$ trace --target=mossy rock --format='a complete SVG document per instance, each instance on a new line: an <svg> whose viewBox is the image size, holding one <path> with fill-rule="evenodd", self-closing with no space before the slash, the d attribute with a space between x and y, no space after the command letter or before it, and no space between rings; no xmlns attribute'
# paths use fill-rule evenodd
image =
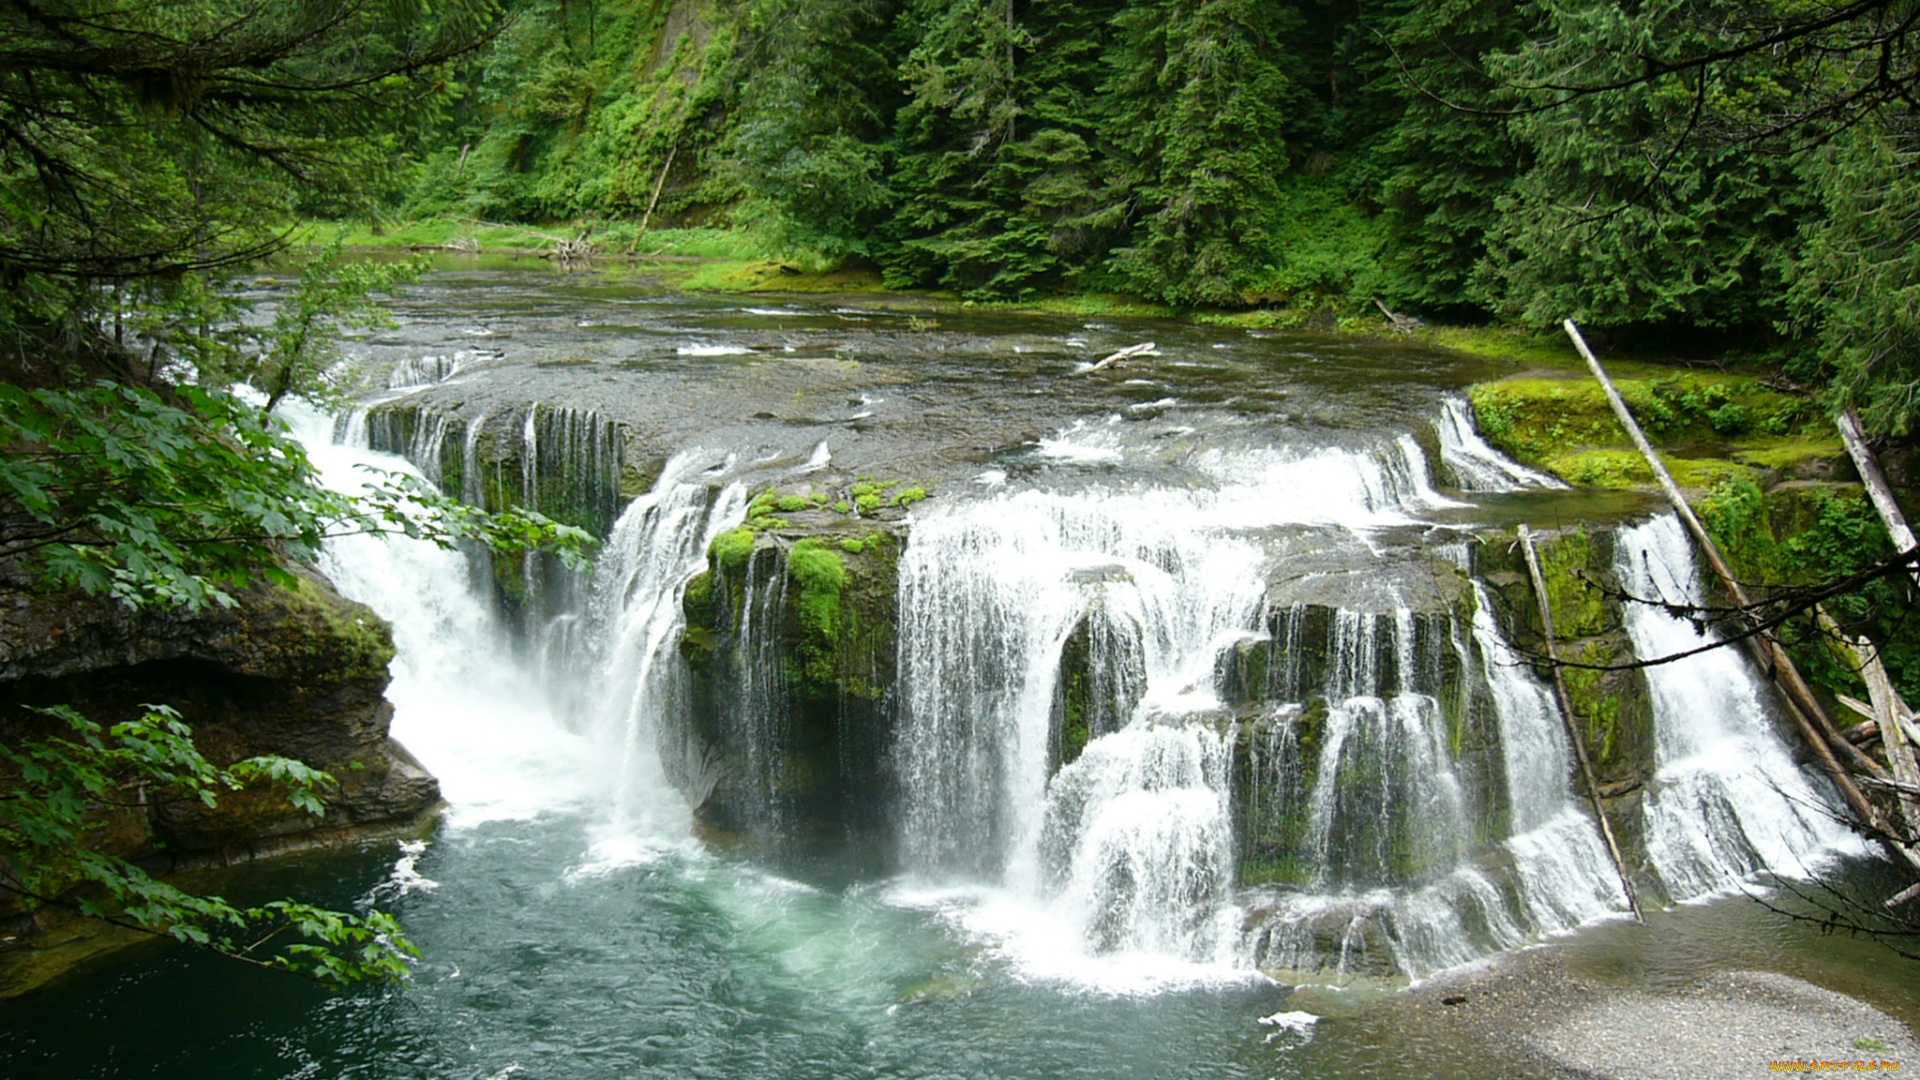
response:
<svg viewBox="0 0 1920 1080"><path fill-rule="evenodd" d="M1841 450L1833 433L1807 401L1772 390L1749 377L1697 372L1677 372L1655 379L1617 379L1618 390L1682 487L1704 488L1732 479L1758 477L1761 470L1820 469ZM1521 462L1548 471L1575 485L1614 488L1642 488L1654 483L1651 471L1628 437L1596 382L1577 379L1521 378L1474 386L1469 392L1479 428L1488 442ZM1708 452L1676 452L1683 447L1706 447Z"/></svg>
<svg viewBox="0 0 1920 1080"><path fill-rule="evenodd" d="M718 534L710 545L708 555L711 569L724 572L737 572L744 568L758 540L758 535L752 527L743 526Z"/></svg>
<svg viewBox="0 0 1920 1080"><path fill-rule="evenodd" d="M805 696L825 696L831 692L836 677L842 619L842 594L850 580L843 552L829 546L825 539L814 537L799 541L787 554L786 569L794 590L791 595L792 621L798 625L790 676L797 692Z"/></svg>
<svg viewBox="0 0 1920 1080"><path fill-rule="evenodd" d="M1319 871L1304 856L1308 850L1312 794L1317 782L1322 740L1329 707L1325 700L1317 697L1303 708L1278 710L1246 721L1234 743L1234 818L1239 881L1244 885L1280 885L1303 886L1312 885ZM1268 754L1279 754L1278 760L1265 759Z"/></svg>
<svg viewBox="0 0 1920 1080"><path fill-rule="evenodd" d="M1644 783L1654 772L1656 761L1656 736L1651 695L1644 673L1635 669L1606 671L1567 666L1562 670L1577 723L1601 786ZM1573 664L1612 665L1632 660L1631 648L1623 633L1576 642L1560 648L1561 658Z"/></svg>
<svg viewBox="0 0 1920 1080"><path fill-rule="evenodd" d="M747 526L720 537L710 552L709 568L690 582L682 598L688 621L679 646L694 675L685 732L674 736L693 748L694 755L721 762L720 775L697 813L704 827L725 829L770 858L825 836L871 832L881 826L888 803L883 765L891 731L887 699L893 689L899 542L889 531L834 517L836 530L786 523L762 533ZM771 725L740 724L743 709L776 709ZM777 686L745 682L748 663L764 678L770 657Z"/></svg>
<svg viewBox="0 0 1920 1080"><path fill-rule="evenodd" d="M296 574L294 587L275 589L291 614L317 617L326 628L326 633L309 633L301 639L319 670L332 680L386 680L395 649L390 625L362 605L348 601L331 587L306 574Z"/></svg>

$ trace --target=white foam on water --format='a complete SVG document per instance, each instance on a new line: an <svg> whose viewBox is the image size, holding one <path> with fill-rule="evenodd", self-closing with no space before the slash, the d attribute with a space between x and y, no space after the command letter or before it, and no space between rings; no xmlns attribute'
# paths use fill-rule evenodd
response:
<svg viewBox="0 0 1920 1080"><path fill-rule="evenodd" d="M611 779L593 742L567 727L515 655L491 608L474 592L465 555L406 537L357 535L329 540L320 565L343 595L367 604L392 624L396 648L387 695L395 708L392 732L440 781L451 824L458 828L495 820L531 818L547 812L578 812L603 802ZM405 459L330 442L333 420L294 401L281 407L327 485L346 492L362 491L368 482L361 465L419 475Z"/></svg>

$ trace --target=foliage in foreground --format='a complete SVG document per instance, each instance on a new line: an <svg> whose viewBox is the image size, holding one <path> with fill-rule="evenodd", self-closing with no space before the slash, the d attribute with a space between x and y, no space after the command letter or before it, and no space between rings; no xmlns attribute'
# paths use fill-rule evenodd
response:
<svg viewBox="0 0 1920 1080"><path fill-rule="evenodd" d="M215 807L222 792L263 783L284 791L291 805L319 818L324 812L322 793L334 784L334 777L282 756L259 756L216 768L194 747L191 729L171 707L150 706L142 717L105 728L65 706L41 711L66 733L0 747L0 761L16 778L0 804L0 889L32 903L56 904L117 925L164 935L260 965L299 973L336 987L367 979L403 979L419 953L392 916L382 912L346 913L288 900L242 909L217 896L199 896L156 879L109 849L115 817L140 813L173 799ZM291 932L299 941L275 943Z"/></svg>
<svg viewBox="0 0 1920 1080"><path fill-rule="evenodd" d="M258 578L293 585L282 559L312 562L327 537L355 532L400 534L448 546L474 539L506 554L541 546L554 547L573 566L584 566L588 534L530 511L490 514L446 497L411 475L370 470L368 488L358 496L345 495L322 484L302 447L283 432L274 418L224 392L186 385L168 393L101 381L87 388L29 390L0 386L0 560L34 566L43 584L108 595L131 607L231 605L228 589Z"/></svg>
<svg viewBox="0 0 1920 1080"><path fill-rule="evenodd" d="M384 192L405 136L431 121L448 98L447 66L493 39L501 13L494 1L226 0L147 4L97 0L21 0L0 6L0 591L80 590L136 608L194 608L235 603L231 590L259 579L291 583L285 563L312 560L327 537L346 532L398 533L447 545L472 539L509 553L541 545L580 565L586 534L525 511L487 514L445 498L409 476L376 472L357 496L330 491L272 414L286 396L336 396L339 331L380 323L371 298L402 283L414 268L345 265L332 250L306 264L299 286L262 326L220 276L249 268L284 245L290 216L364 206ZM288 900L245 910L156 881L110 851L109 825L162 799L192 798L213 806L220 792L253 782L283 786L295 806L317 814L330 777L287 759L263 757L218 768L203 758L179 715L155 705L142 718L104 728L66 708L8 729L65 728L0 747L0 886L32 904L53 903L334 983L403 976L413 950L389 915L338 913ZM249 383L258 402L216 388ZM305 940L261 955L291 930Z"/></svg>

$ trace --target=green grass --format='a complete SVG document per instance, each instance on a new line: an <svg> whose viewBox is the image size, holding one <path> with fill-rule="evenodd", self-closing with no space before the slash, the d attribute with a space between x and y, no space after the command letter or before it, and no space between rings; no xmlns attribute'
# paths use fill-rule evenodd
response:
<svg viewBox="0 0 1920 1080"><path fill-rule="evenodd" d="M1584 362L1564 334L1549 334L1514 328L1486 327L1442 327L1431 327L1417 336L1442 347L1481 356L1514 361L1541 368L1585 371Z"/></svg>

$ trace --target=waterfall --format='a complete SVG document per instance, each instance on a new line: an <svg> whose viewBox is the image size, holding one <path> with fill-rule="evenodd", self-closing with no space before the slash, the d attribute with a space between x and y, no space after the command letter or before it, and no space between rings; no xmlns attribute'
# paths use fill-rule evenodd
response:
<svg viewBox="0 0 1920 1080"><path fill-rule="evenodd" d="M785 829L787 816L782 775L791 726L781 622L785 619L789 578L781 551L765 548L752 551L742 572L740 619L733 645L739 653L731 686L726 688L719 712L719 738L734 751L741 783L733 806L741 817L736 823L763 837L779 838Z"/></svg>
<svg viewBox="0 0 1920 1080"><path fill-rule="evenodd" d="M1408 435L1343 446L1205 448L1170 466L1139 426L1095 422L1049 437L1035 453L1058 487L1008 485L916 506L899 565L894 742L899 860L913 886L962 896L961 923L1000 942L1030 971L1135 988L1265 969L1304 979L1415 979L1624 911L1624 898L1587 804L1574 796L1570 745L1556 700L1503 636L1487 588L1464 582L1465 549L1423 556L1446 584L1402 591L1393 544L1451 501L1434 487L1430 456ZM516 487L542 512L606 513L606 539L591 579L526 571L528 621L517 634L458 552L357 538L329 546L328 572L394 622L403 652L395 667L396 730L442 778L460 821L599 806L595 865L622 863L689 834L692 812L724 785L725 828L776 841L797 830L786 752L795 737L782 629L790 601L784 555L768 542L728 568L707 565L713 539L745 518L749 491L733 458L704 450L675 455L651 489L614 514L624 462L621 431L594 412L540 406L461 419L426 408L375 411L343 427L419 462L420 472L474 499ZM1643 798L1647 855L1674 898L1710 895L1764 870L1795 875L1852 841L1770 729L1765 694L1739 655L1726 650L1648 670L1657 728L1657 773ZM1665 519L1620 533L1619 581L1636 594L1697 603L1692 556L1675 522ZM1545 481L1497 458L1453 402L1441 420L1441 461L1468 490L1509 490ZM699 685L681 655L686 585L705 569L736 607L712 651L723 674ZM1624 617L1638 655L1661 655L1698 644L1690 624L1636 603ZM1115 481L1127 464L1182 471L1181 484ZM331 480L366 451L329 446L314 453ZM1333 567L1344 576L1318 592L1298 586Z"/></svg>
<svg viewBox="0 0 1920 1080"><path fill-rule="evenodd" d="M689 707L686 670L677 653L685 621L680 602L686 585L703 568L712 538L745 518L745 489L739 482L719 483L731 463L713 454L687 450L671 458L651 491L631 502L616 523L597 564L586 618L580 679L594 689L584 721L599 745L618 749L618 782L610 798L614 816L608 832L618 843L640 837L684 835L690 823L686 802L671 790L698 795L709 764L705 747L688 740L682 724L665 722L683 715Z"/></svg>
<svg viewBox="0 0 1920 1080"><path fill-rule="evenodd" d="M1061 911L1071 913L1080 935L1096 952L1158 955L1231 963L1238 959L1238 917L1230 905L1234 874L1228 799L1229 740L1204 725L1159 726L1141 722L1092 742L1081 757L1062 769L1049 787L1040 848Z"/></svg>
<svg viewBox="0 0 1920 1080"><path fill-rule="evenodd" d="M1437 427L1443 461L1452 471L1461 490L1473 492L1492 492L1509 491L1519 488L1565 488L1565 484L1554 478L1518 464L1492 448L1479 433L1475 424L1471 405L1465 398L1453 397L1444 401Z"/></svg>
<svg viewBox="0 0 1920 1080"><path fill-rule="evenodd" d="M404 457L420 475L437 486L441 484L445 470L444 454L447 434L454 418L438 410L401 411L375 408L367 411L364 422L365 446L376 451ZM349 423L349 437L359 434L358 424Z"/></svg>
<svg viewBox="0 0 1920 1080"><path fill-rule="evenodd" d="M686 709L686 674L677 652L683 621L679 599L686 583L703 568L711 538L745 517L745 488L723 481L732 459L691 450L671 458L652 490L629 503L602 546L590 587L567 613L578 649L537 666L521 649L463 553L404 538L346 537L328 542L323 567L345 595L367 603L393 623L398 651L388 695L397 708L394 731L440 778L457 824L561 810L606 812L595 855L605 863L632 857L637 848L685 839L690 825L684 792L702 784L703 749L680 742L681 726L662 722ZM391 470L412 468L405 460L359 447L330 444L327 421L296 407L297 432L328 483L353 491L365 481L354 467L362 462ZM467 426L465 452L471 461L481 419Z"/></svg>
<svg viewBox="0 0 1920 1080"><path fill-rule="evenodd" d="M360 535L328 540L320 566L344 595L367 604L392 624L397 650L386 695L396 708L392 733L438 776L456 826L500 818L522 818L553 810L583 810L601 803L614 778L589 738L570 726L519 657L485 593L477 591L466 555L417 539ZM412 468L404 459L331 442L332 421L297 401L281 406L326 484L347 492L361 491L367 480L359 465L402 471Z"/></svg>
<svg viewBox="0 0 1920 1080"><path fill-rule="evenodd" d="M1344 876L1332 849L1370 837L1353 858L1376 866L1408 843L1447 868L1459 862L1469 802L1452 770L1447 728L1432 686L1441 676L1433 623L1409 612L1340 612L1326 663L1338 702L1326 711L1315 784L1302 780L1297 705L1249 733L1221 699L1214 669L1230 648L1266 638L1265 595L1276 555L1259 538L1330 527L1341 537L1415 521L1413 512L1449 504L1431 488L1426 457L1409 437L1355 450L1272 448L1201 451L1188 462L1204 483L1184 488L1025 490L930 506L918 514L901 566L901 842L907 868L922 879L985 882L1021 911L1021 922L1050 932L1022 935L1027 960L1056 971L1073 956L1101 958L1107 970L1246 971L1269 956L1245 932L1234 841L1234 756L1257 756L1259 769L1292 776L1293 788L1252 793L1275 804L1308 797L1319 810L1307 827L1322 882ZM1075 463L1124 461L1142 451L1109 425L1079 426L1050 441L1048 456ZM1373 787L1334 780L1368 771L1383 754L1395 762ZM1302 682L1300 667L1285 649L1269 681ZM1276 614L1281 636L1303 635L1301 608ZM1085 748L1072 760L1063 724L1084 723ZM1396 837L1377 827L1388 804L1394 824L1422 834Z"/></svg>
<svg viewBox="0 0 1920 1080"><path fill-rule="evenodd" d="M1755 872L1766 871L1791 877L1808 877L1834 850L1856 850L1860 841L1833 819L1832 800L1795 764L1775 731L1776 710L1761 679L1738 649L1724 648L1645 669L1654 708L1656 773L1646 796L1644 810L1649 854L1671 897L1681 901L1730 889ZM1639 657L1660 657L1691 649L1716 639L1657 604L1698 605L1704 602L1690 540L1676 517L1665 516L1618 534L1617 576L1628 594L1655 602L1625 604L1624 622Z"/></svg>
<svg viewBox="0 0 1920 1080"><path fill-rule="evenodd" d="M899 766L906 797L903 842L908 866L925 873L997 876L1010 868L1031 882L1054 738L1052 713L1061 652L1068 635L1096 606L1108 626L1125 626L1138 645L1145 676L1142 707L1171 719L1214 705L1211 672L1216 652L1227 639L1251 630L1262 592L1259 551L1252 545L1212 530L1189 527L1194 504L1175 492L1061 494L1027 491L927 513L917 520L901 565L900 672L904 702Z"/></svg>
<svg viewBox="0 0 1920 1080"><path fill-rule="evenodd" d="M1562 931L1625 909L1627 901L1591 810L1574 796L1572 752L1563 717L1551 691L1529 673L1494 621L1491 600L1484 586L1476 582L1473 635L1482 663L1482 669L1498 718L1509 815L1509 838L1505 844L1513 856L1529 922L1540 931Z"/></svg>
<svg viewBox="0 0 1920 1080"><path fill-rule="evenodd" d="M1326 681L1321 689L1294 685L1296 697L1322 697L1310 711L1284 705L1266 724L1261 752L1251 759L1250 825L1278 885L1250 890L1241 902L1253 914L1252 954L1263 968L1296 972L1303 978L1419 977L1625 910L1625 901L1594 821L1572 794L1570 754L1561 717L1547 689L1528 673L1498 628L1485 590L1476 586L1468 639L1408 617L1337 612L1328 631ZM1498 746L1498 758L1479 764L1454 742L1470 739L1482 713ZM1457 658L1459 684L1442 671L1446 652ZM1281 624L1299 627L1300 619L1288 612Z"/></svg>

